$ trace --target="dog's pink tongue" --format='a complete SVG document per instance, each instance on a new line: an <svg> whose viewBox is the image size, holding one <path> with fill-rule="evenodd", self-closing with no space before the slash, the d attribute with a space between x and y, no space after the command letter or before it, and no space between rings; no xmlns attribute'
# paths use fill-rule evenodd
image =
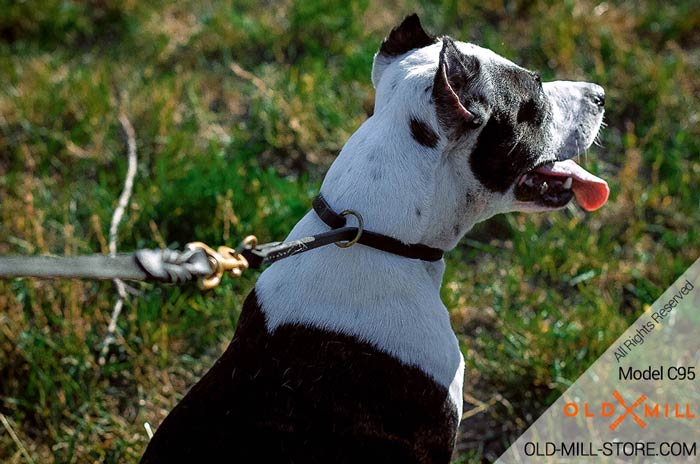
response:
<svg viewBox="0 0 700 464"><path fill-rule="evenodd" d="M572 189L579 204L587 211L593 211L598 209L605 204L609 196L610 191L606 181L588 172L572 160L567 160L548 164L537 169L536 172L546 175L572 177L573 180Z"/></svg>

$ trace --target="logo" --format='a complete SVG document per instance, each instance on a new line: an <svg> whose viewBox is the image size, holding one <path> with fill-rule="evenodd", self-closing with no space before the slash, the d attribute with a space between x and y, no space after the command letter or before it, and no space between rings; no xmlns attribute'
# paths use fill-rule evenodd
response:
<svg viewBox="0 0 700 464"><path fill-rule="evenodd" d="M564 403L563 412L566 417L574 418L582 414L586 418L600 417L605 418L613 418L612 422L608 424L609 429L614 431L624 422L635 422L641 429L645 429L651 420L662 419L693 419L697 417L691 410L690 404L668 403L661 404L649 402L647 395L640 395L629 406L627 401L617 390L613 390L612 396L615 401L602 402L598 404L585 402L581 405L574 402Z"/></svg>
<svg viewBox="0 0 700 464"><path fill-rule="evenodd" d="M612 395L620 404L626 411L618 417L609 427L611 430L615 430L629 414L643 430L647 425L643 420L639 418L634 411L634 409L641 405L647 398L645 395L640 395L634 403L629 407L627 407L622 397L617 390L614 390Z"/></svg>

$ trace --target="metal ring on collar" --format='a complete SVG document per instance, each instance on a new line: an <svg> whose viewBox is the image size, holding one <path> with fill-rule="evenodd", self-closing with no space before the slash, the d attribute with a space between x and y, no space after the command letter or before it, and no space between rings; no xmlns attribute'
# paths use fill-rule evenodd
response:
<svg viewBox="0 0 700 464"><path fill-rule="evenodd" d="M342 248L348 248L353 245L357 243L362 235L363 231L363 220L362 216L358 213L352 210L345 210L340 213L341 217L342 216L352 215L356 217L358 221L358 228L357 226L358 231L355 237L351 240L347 242L335 242L335 245Z"/></svg>

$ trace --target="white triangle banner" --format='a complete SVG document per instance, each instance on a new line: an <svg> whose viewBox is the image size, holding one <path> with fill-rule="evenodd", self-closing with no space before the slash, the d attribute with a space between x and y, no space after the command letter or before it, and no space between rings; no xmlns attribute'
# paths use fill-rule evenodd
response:
<svg viewBox="0 0 700 464"><path fill-rule="evenodd" d="M700 462L700 258L569 388L499 459L496 463L631 462L636 463L677 462Z"/></svg>

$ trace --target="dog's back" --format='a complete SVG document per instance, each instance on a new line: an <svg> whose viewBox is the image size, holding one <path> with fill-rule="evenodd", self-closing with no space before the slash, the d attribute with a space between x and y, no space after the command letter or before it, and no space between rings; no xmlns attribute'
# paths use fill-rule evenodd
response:
<svg viewBox="0 0 700 464"><path fill-rule="evenodd" d="M204 462L295 462L376 463L449 462L457 419L445 389L436 388L435 382L417 367L410 367L354 337L294 324L279 326L271 335L266 328L264 316L254 290L246 300L234 339L224 354L211 369L190 391L160 426L143 459L143 463Z"/></svg>

